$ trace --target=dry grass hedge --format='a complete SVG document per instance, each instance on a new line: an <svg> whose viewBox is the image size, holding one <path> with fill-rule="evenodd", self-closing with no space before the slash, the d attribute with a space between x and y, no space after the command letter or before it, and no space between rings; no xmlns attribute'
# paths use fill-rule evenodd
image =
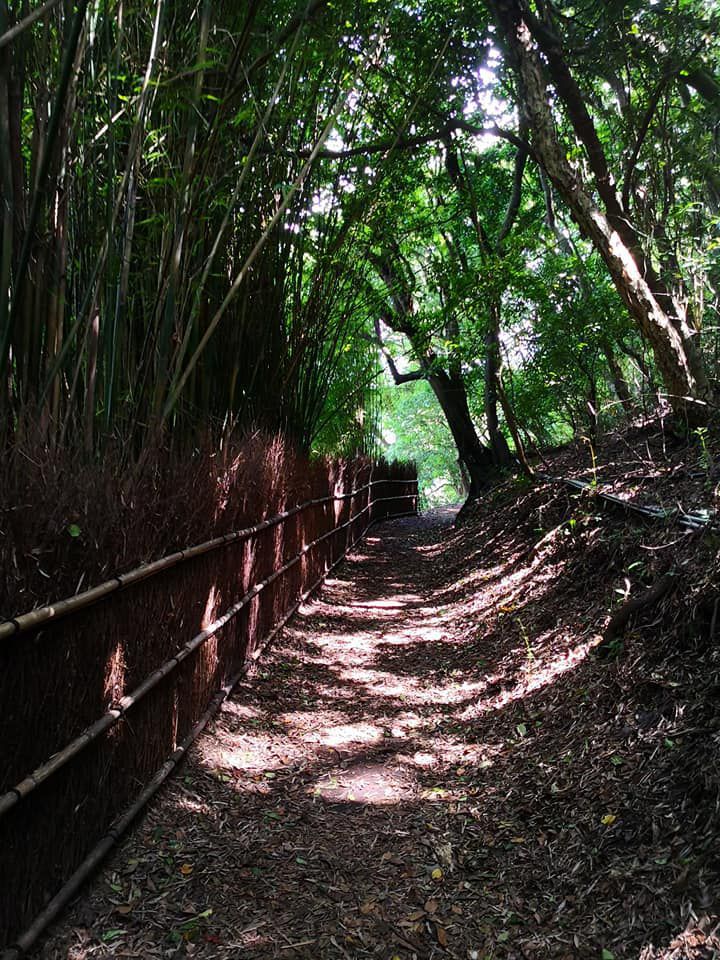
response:
<svg viewBox="0 0 720 960"><path fill-rule="evenodd" d="M324 534L336 530L266 588L79 754L0 817L3 881L0 887L0 944L11 944L193 727L218 689L241 669L278 621L365 528L368 514L341 528L367 505L367 488L351 498L331 500L304 510L254 536L191 559L71 615L0 642L0 793L8 791L39 765L64 748L250 590ZM249 526L310 499L338 496L365 486L370 479L413 480L413 468L358 459L307 461L277 438L253 434L233 453L197 452L188 462L159 454L139 477L121 478L112 456L100 464L73 463L72 457L13 450L1 464L0 525L0 611L6 619L87 588L178 549ZM401 484L377 483L372 490L375 498L392 497L412 489ZM408 501L382 501L371 514L375 519L407 509Z"/></svg>

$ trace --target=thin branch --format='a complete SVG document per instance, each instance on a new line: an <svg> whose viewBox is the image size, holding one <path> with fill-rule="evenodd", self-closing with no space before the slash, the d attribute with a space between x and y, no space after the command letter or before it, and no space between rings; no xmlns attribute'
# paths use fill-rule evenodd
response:
<svg viewBox="0 0 720 960"><path fill-rule="evenodd" d="M277 36L270 47L262 54L256 58L246 71L246 78L250 77L255 71L265 64L282 45L287 40L304 24L310 20L327 5L327 0L311 0L303 13L296 15Z"/></svg>
<svg viewBox="0 0 720 960"><path fill-rule="evenodd" d="M671 78L667 76L662 78L651 95L646 110L640 123L635 144L631 153L625 165L622 192L622 201L624 210L628 209L632 178L642 146L644 142L661 96Z"/></svg>
<svg viewBox="0 0 720 960"><path fill-rule="evenodd" d="M0 36L0 49L13 41L18 36L40 19L60 2L60 0L49 0L44 5L34 10L25 18Z"/></svg>
<svg viewBox="0 0 720 960"><path fill-rule="evenodd" d="M473 124L461 118L453 118L438 129L427 134L410 137L393 137L339 150L325 149L317 154L318 159L335 159L339 160L396 150L409 150L432 143L444 141L453 132L461 131L473 136L491 135L505 140L526 151L526 155L534 157L534 153L530 144L521 137L494 124L483 126ZM309 150L302 150L295 154L304 157L309 155Z"/></svg>
<svg viewBox="0 0 720 960"><path fill-rule="evenodd" d="M496 245L498 249L510 233L519 212L522 194L522 184L524 172L528 156L528 150L520 145L515 158L512 193L509 201L504 220L497 237ZM520 129L521 134L527 132L524 124Z"/></svg>

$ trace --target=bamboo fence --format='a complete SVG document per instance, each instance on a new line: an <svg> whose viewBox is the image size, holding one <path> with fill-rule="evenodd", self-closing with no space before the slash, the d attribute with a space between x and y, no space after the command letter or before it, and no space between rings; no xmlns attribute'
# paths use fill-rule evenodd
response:
<svg viewBox="0 0 720 960"><path fill-rule="evenodd" d="M0 623L0 741L7 756L0 768L0 847L3 851L3 882L0 886L0 947L7 947L2 960L14 960L28 950L94 869L173 770L230 691L281 628L375 521L417 512L417 480L404 471L383 466L360 466L346 482L352 489L314 498L250 527L179 551L72 597Z"/></svg>

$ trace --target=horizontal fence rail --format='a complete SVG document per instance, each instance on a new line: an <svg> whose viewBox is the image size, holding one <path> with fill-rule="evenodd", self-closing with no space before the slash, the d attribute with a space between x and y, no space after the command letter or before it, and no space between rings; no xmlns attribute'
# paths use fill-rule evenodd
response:
<svg viewBox="0 0 720 960"><path fill-rule="evenodd" d="M376 480L348 493L309 500L260 523L176 552L158 560L138 567L124 574L110 579L79 594L36 609L25 614L0 622L0 640L31 630L51 620L58 619L90 605L117 591L122 590L165 571L182 562L231 544L241 542L264 530L279 524L308 508L332 502L350 499L367 490L375 483L392 484L408 484L403 480ZM377 498L374 503L396 498Z"/></svg>
<svg viewBox="0 0 720 960"><path fill-rule="evenodd" d="M255 525L169 555L59 602L0 623L0 740L9 756L0 767L0 846L5 862L0 890L0 945L9 948L1 960L16 958L29 949L184 756L189 747L248 668L301 605L376 521L417 513L417 481L414 477L376 476L353 476L350 490L312 499ZM182 642L194 620L200 628ZM49 902L44 891L58 890Z"/></svg>

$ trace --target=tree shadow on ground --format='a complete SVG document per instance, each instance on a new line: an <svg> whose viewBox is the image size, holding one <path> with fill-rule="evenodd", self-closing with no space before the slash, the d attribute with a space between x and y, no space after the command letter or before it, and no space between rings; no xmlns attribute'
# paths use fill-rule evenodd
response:
<svg viewBox="0 0 720 960"><path fill-rule="evenodd" d="M281 638L254 678L241 684L184 768L58 932L45 944L45 957L138 956L288 958L431 957L542 958L634 957L650 943L663 948L697 916L718 916L718 731L720 727L720 684L706 622L678 635L675 651L655 647L636 629L619 660L598 661L586 622L601 620L616 573L609 567L598 570L592 597L587 596L587 548L559 538L529 575L524 594L510 602L495 582L484 586L457 535L400 523L387 529L384 541L364 545L352 570L346 568ZM387 596L374 570L377 558L394 568L392 591L426 598L394 608L392 617L372 616L372 601ZM447 587L461 572L468 582L447 601ZM356 619L357 602L367 605L367 618ZM368 572L350 582L360 563Z"/></svg>

